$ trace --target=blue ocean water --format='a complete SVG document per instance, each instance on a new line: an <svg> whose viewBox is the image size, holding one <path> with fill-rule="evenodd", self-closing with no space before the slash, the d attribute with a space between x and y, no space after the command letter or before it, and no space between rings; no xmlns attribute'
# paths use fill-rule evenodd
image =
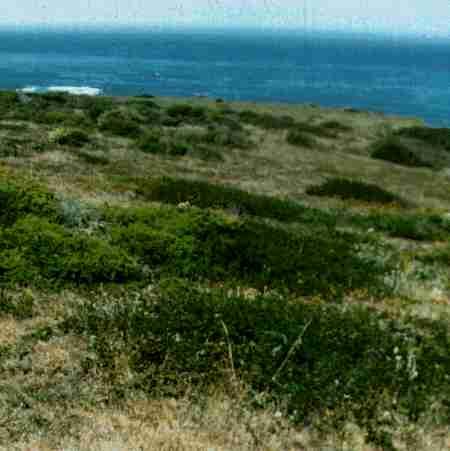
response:
<svg viewBox="0 0 450 451"><path fill-rule="evenodd" d="M450 40L432 40L370 35L347 35L334 33L260 32L245 30L169 30L147 29L98 30L28 29L0 29L0 89L19 89L27 87L35 90L64 86L95 88L106 94L119 95L150 94L172 96L204 95L232 100L245 100L299 103L314 103L325 106L350 107L423 118L431 126L450 126Z"/></svg>

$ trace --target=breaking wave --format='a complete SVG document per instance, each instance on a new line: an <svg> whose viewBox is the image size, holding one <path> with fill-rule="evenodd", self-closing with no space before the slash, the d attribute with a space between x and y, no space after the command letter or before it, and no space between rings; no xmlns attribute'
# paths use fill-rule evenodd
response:
<svg viewBox="0 0 450 451"><path fill-rule="evenodd" d="M27 86L23 88L17 90L24 93L35 93L58 92L63 92L68 93L74 95L81 95L96 96L102 94L103 91L101 89L92 87L84 86L77 87L73 86L51 86L47 87L37 86Z"/></svg>

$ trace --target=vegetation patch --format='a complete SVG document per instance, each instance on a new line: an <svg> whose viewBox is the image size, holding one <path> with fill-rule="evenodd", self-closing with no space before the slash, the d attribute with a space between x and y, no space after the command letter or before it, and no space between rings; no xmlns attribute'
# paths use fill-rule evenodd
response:
<svg viewBox="0 0 450 451"><path fill-rule="evenodd" d="M45 219L34 216L28 216L15 222L13 226L0 230L0 284L16 284L27 285L31 282L38 286L54 286L62 283L83 284L95 284L109 282L124 282L138 279L140 275L138 266L135 260L120 249L112 246L104 239L93 237L67 230L63 226L49 222Z"/></svg>
<svg viewBox="0 0 450 451"><path fill-rule="evenodd" d="M277 130L288 129L295 125L295 121L292 117L287 115L279 116L272 115L268 113L258 113L251 110L245 110L240 112L239 113L239 119L243 122L251 125L260 127L264 129L271 130Z"/></svg>
<svg viewBox="0 0 450 451"><path fill-rule="evenodd" d="M372 212L368 215L354 214L348 215L345 219L349 224L367 229L373 229L377 231L385 233L393 237L403 238L421 241L450 240L450 224L439 215L428 214L406 213L401 214L397 213L386 213Z"/></svg>
<svg viewBox="0 0 450 451"><path fill-rule="evenodd" d="M220 382L229 374L245 382L257 393L269 393L273 398L287 403L289 411L297 421L305 421L318 415L338 427L351 415L357 423L369 429L369 440L379 440L378 430L398 416L405 416L414 422L428 413L434 403L442 403L440 422L449 422L450 408L446 394L450 391L450 358L448 353L450 338L447 323L410 320L404 323L363 307L293 302L276 295L257 296L252 301L221 290L201 290L188 283L172 279L149 293L120 297L105 303L105 296L84 306L61 326L63 330L89 335L101 369L114 375L116 354L127 355L132 375L123 387L132 386L151 393L180 394L189 386L206 386ZM385 411L394 415L386 419Z"/></svg>
<svg viewBox="0 0 450 451"><path fill-rule="evenodd" d="M384 138L374 144L371 154L372 158L379 159L405 166L412 167L431 167L430 163L425 161L397 138L393 137L387 137L389 138Z"/></svg>
<svg viewBox="0 0 450 451"><path fill-rule="evenodd" d="M49 133L49 141L61 145L66 145L76 147L81 147L90 142L91 140L89 134L84 131L85 130L71 128L59 127Z"/></svg>
<svg viewBox="0 0 450 451"><path fill-rule="evenodd" d="M139 121L128 112L120 109L114 109L116 110L107 111L100 115L98 122L100 130L122 137L135 138L139 135L140 131Z"/></svg>
<svg viewBox="0 0 450 451"><path fill-rule="evenodd" d="M287 143L298 147L313 148L317 146L317 142L307 133L301 130L293 129L287 133L286 139Z"/></svg>
<svg viewBox="0 0 450 451"><path fill-rule="evenodd" d="M114 245L123 247L128 253L137 255L155 274L184 277L193 280L235 281L262 289L266 286L308 295L319 293L330 299L339 299L343 293L356 288L364 288L374 293L383 291L385 287L381 275L392 270L386 265L381 265L373 259L366 259L359 256L359 247L362 243L361 239L351 234L321 229L298 232L292 232L250 219L233 221L215 214L196 209L176 210L172 208L168 210L148 209L139 210L107 211L105 220Z"/></svg>
<svg viewBox="0 0 450 451"><path fill-rule="evenodd" d="M416 127L411 127L399 129L395 134L398 136L406 137L415 139L432 146L442 148L450 152L450 128L431 128L427 127L415 126Z"/></svg>
<svg viewBox="0 0 450 451"><path fill-rule="evenodd" d="M346 178L332 178L319 185L309 187L306 191L307 194L316 196L337 197L345 200L349 199L372 203L385 204L397 204L403 206L409 205L405 200L398 196L373 184L369 184L361 181L345 179Z"/></svg>
<svg viewBox="0 0 450 451"><path fill-rule="evenodd" d="M16 220L29 214L36 215L57 220L59 212L58 203L53 194L49 192L45 189L33 183L23 180L11 181L0 178L0 226L4 227L12 225Z"/></svg>
<svg viewBox="0 0 450 451"><path fill-rule="evenodd" d="M217 185L202 181L196 181L179 178L164 177L149 180L142 183L136 192L146 199L174 204L186 202L201 208L218 208L230 210L236 213L275 219L281 221L297 221L309 223L318 223L331 226L335 224L333 216L319 210L303 206L295 202L262 195L252 194L235 188Z"/></svg>

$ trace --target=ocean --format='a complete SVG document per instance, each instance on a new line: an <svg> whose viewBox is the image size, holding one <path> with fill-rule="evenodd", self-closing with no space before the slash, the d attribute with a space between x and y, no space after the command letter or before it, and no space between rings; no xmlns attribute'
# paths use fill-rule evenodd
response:
<svg viewBox="0 0 450 451"><path fill-rule="evenodd" d="M422 118L430 126L450 126L450 40L389 37L385 35L354 35L341 33L256 31L235 29L229 30L184 29L180 30L147 29L60 29L0 28L0 89L23 89L36 92L66 87L76 93L117 95L208 96L215 98L269 102L310 103L333 107L347 107Z"/></svg>

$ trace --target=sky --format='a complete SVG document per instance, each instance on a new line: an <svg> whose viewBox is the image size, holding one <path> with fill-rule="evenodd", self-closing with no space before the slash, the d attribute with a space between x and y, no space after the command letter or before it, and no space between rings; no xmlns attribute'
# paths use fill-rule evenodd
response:
<svg viewBox="0 0 450 451"><path fill-rule="evenodd" d="M194 26L223 27L234 26L276 28L294 28L300 30L328 29L333 30L401 33L431 35L450 36L450 0L242 0L51 0L1 0L0 24L13 25L29 25L46 24L55 26L68 24L109 25Z"/></svg>

